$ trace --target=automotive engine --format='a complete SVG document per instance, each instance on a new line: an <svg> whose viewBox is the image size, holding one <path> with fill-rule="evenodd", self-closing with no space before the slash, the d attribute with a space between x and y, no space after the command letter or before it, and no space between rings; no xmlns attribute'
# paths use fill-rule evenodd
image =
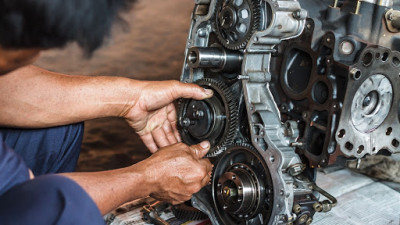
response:
<svg viewBox="0 0 400 225"><path fill-rule="evenodd" d="M251 225L272 224L310 224L315 213L329 211L337 203L335 198L317 186L315 168L329 166L340 156L356 159L379 153L400 153L400 17L399 4L388 0L196 0L185 53L186 57L180 81L197 84L214 92L214 97L200 101L185 99L179 102L179 127L183 141L188 144L195 144L208 139L212 146L207 156L215 164L211 183L192 197L192 204L209 216L213 224L247 224Z"/></svg>

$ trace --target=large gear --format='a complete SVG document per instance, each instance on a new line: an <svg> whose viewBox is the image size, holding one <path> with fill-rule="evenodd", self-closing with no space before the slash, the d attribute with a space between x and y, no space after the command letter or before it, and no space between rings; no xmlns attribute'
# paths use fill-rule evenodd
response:
<svg viewBox="0 0 400 225"><path fill-rule="evenodd" d="M221 224L243 224L258 225L267 224L270 218L273 206L273 186L270 172L262 157L251 145L245 144L235 144L227 149L227 151L220 155L212 176L212 193L215 210L215 214Z"/></svg>
<svg viewBox="0 0 400 225"><path fill-rule="evenodd" d="M195 100L187 99L181 101L179 109L179 119L180 133L184 143L191 145L196 144L204 140L210 141L212 147L206 157L212 157L216 156L224 151L226 147L230 145L234 140L238 124L238 115L237 104L230 89L221 81L214 79L207 78L198 80L196 84L214 91L213 97L199 101Z"/></svg>
<svg viewBox="0 0 400 225"><path fill-rule="evenodd" d="M222 45L231 50L236 50L244 48L248 42L255 31L257 31L260 25L260 21L261 9L258 0L219 0L216 6L215 27L217 36Z"/></svg>
<svg viewBox="0 0 400 225"><path fill-rule="evenodd" d="M172 211L175 217L179 219L182 219L190 221L199 220L203 220L208 218L208 216L199 210L190 205L190 202L186 202L181 204L172 206Z"/></svg>

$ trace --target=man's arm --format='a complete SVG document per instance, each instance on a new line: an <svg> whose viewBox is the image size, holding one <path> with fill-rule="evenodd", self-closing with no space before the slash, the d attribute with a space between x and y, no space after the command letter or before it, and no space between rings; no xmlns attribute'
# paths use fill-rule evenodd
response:
<svg viewBox="0 0 400 225"><path fill-rule="evenodd" d="M48 127L73 123L103 117L124 117L140 136L148 148L154 153L159 148L180 142L180 138L176 126L176 112L172 102L179 98L191 98L199 100L212 96L212 91L204 89L194 84L186 84L176 81L139 81L121 77L87 76L74 76L55 73L33 66L28 66L0 77L0 126L35 128Z"/></svg>
<svg viewBox="0 0 400 225"><path fill-rule="evenodd" d="M149 195L159 200L167 201L175 204L183 202L190 199L192 194L198 192L203 186L207 185L210 179L212 167L208 159L201 159L209 151L209 142L203 142L201 144L189 147L181 143L166 147L161 149L147 159L129 167L110 171L87 173L73 173L61 174L75 180L92 198L99 208L102 214L106 214L113 209L129 201L149 196Z"/></svg>
<svg viewBox="0 0 400 225"><path fill-rule="evenodd" d="M135 104L136 97L141 88L141 84L125 78L109 77L72 76L55 73L33 66L28 66L5 75L0 76L0 115L0 125L14 127L35 128L55 126L78 122L90 119L111 116L120 116L131 104Z"/></svg>

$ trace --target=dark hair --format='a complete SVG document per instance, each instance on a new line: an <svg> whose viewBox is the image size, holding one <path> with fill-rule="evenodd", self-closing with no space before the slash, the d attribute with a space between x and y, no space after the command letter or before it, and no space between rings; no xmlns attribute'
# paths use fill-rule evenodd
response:
<svg viewBox="0 0 400 225"><path fill-rule="evenodd" d="M114 20L121 20L118 13L122 10L128 10L135 0L0 0L0 46L7 48L43 48L64 47L67 43L75 41L89 54L102 45L104 38L109 35Z"/></svg>

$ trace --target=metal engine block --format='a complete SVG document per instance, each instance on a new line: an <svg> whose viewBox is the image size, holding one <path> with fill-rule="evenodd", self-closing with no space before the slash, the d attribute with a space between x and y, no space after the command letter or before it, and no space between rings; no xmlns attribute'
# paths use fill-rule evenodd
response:
<svg viewBox="0 0 400 225"><path fill-rule="evenodd" d="M204 140L210 140L211 148L207 156L215 165L211 183L192 197L192 204L208 215L214 225L247 224L251 225L272 224L311 224L313 215L318 212L326 212L336 205L336 199L315 184L315 168L333 164L338 156L358 158L379 153L400 153L400 13L397 4L391 1L373 0L196 0L187 44L181 81L193 83L215 91L212 98L200 101L186 99L179 102L179 126L183 141L188 144L194 144ZM320 201L321 194L327 200Z"/></svg>

